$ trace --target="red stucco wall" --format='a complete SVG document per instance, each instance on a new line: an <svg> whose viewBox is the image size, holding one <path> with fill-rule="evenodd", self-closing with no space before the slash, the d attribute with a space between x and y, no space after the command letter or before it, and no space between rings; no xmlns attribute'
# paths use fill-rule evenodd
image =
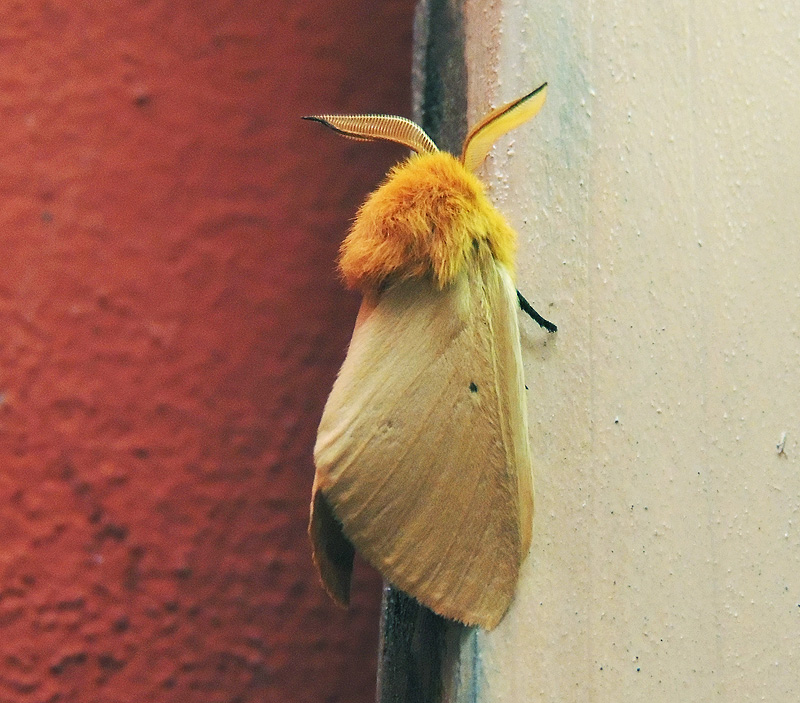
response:
<svg viewBox="0 0 800 703"><path fill-rule="evenodd" d="M311 565L305 530L316 422L349 338L358 300L341 290L333 270L336 248L359 201L403 151L341 140L298 116L321 111L390 111L408 114L412 0L387 2L178 0L98 2L53 1L4 4L0 10L0 586L0 702L369 701L373 698L380 580L362 565L357 573L353 609L340 612L323 594Z"/></svg>

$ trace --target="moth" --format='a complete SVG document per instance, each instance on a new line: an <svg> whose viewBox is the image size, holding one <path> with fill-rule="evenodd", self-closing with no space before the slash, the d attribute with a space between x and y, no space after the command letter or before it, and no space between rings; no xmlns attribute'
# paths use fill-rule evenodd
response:
<svg viewBox="0 0 800 703"><path fill-rule="evenodd" d="M315 469L309 529L314 560L326 589L339 604L348 604L354 548L383 575L386 580L441 616L492 630L506 613L514 594L520 567L530 548L533 512L533 488L517 310L519 304L545 328L556 331L517 293L513 279L516 234L488 199L475 173L498 137L536 115L545 101L546 83L529 94L491 112L467 134L460 159L439 149L421 127L406 118L382 115L322 116L308 117L348 137L365 140L386 139L403 144L416 152L397 166L363 204L340 250L339 268L345 284L363 294L349 349L324 409L314 451Z"/></svg>

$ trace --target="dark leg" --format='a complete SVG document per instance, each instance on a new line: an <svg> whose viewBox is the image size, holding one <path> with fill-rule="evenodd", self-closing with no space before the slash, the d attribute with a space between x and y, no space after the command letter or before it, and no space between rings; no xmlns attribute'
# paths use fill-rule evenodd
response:
<svg viewBox="0 0 800 703"><path fill-rule="evenodd" d="M518 301L521 309L526 313L543 328L552 333L557 331L557 326L545 319L536 311L519 291L517 291Z"/></svg>

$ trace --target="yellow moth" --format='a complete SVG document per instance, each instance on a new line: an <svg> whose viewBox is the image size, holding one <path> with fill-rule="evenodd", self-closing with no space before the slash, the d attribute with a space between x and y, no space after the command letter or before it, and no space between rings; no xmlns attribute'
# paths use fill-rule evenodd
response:
<svg viewBox="0 0 800 703"><path fill-rule="evenodd" d="M467 135L460 160L440 150L419 126L404 118L379 115L309 117L355 139L392 139L417 152L395 168L364 204L342 246L339 267L345 283L364 294L349 349L324 410L314 452L316 468L309 529L315 561L327 590L337 602L348 604L354 547L390 582L441 616L490 629L502 619L513 597L521 563L529 550L532 528L533 490L517 312L518 303L552 332L556 327L539 317L516 290L512 280L516 234L489 201L475 173L497 138L537 114L545 100L546 84L527 95L490 113Z"/></svg>

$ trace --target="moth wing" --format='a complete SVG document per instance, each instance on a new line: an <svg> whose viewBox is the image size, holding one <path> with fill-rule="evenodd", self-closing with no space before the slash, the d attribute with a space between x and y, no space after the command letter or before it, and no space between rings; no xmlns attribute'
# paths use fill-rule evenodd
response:
<svg viewBox="0 0 800 703"><path fill-rule="evenodd" d="M515 289L507 272L489 256L481 257L451 285L440 291L427 280L414 279L393 285L374 302L364 301L348 353L325 408L315 449L316 472L310 529L316 562L330 593L346 603L352 556L342 549L341 529L355 548L393 584L442 616L491 629L502 618L513 596L520 566L530 546L533 498Z"/></svg>

